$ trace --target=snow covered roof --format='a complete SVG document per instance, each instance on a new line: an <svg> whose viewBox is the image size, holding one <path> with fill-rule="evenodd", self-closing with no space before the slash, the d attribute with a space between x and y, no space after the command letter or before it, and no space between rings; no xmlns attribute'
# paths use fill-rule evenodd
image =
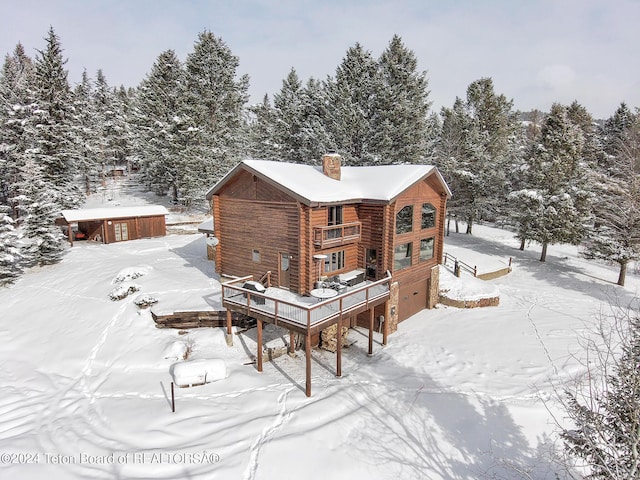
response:
<svg viewBox="0 0 640 480"><path fill-rule="evenodd" d="M201 223L198 227L198 232L203 233L213 233L214 231L213 222L213 218L209 218Z"/></svg>
<svg viewBox="0 0 640 480"><path fill-rule="evenodd" d="M83 209L63 210L61 214L67 222L88 221L95 220L142 217L165 215L169 214L168 210L163 206L157 205L144 205L140 206L104 208Z"/></svg>
<svg viewBox="0 0 640 480"><path fill-rule="evenodd" d="M364 200L390 202L412 185L432 174L436 175L446 194L452 196L448 186L436 168L428 165L396 165L341 167L341 180L335 180L324 174L321 167L283 162L262 160L244 160L235 167L207 192L206 198L210 199L240 169L245 169L266 180L276 184L308 205L339 202L355 202Z"/></svg>

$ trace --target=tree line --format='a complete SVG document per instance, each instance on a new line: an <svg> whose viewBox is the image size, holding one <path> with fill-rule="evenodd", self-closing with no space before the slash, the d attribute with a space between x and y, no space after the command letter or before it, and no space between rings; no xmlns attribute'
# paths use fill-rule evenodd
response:
<svg viewBox="0 0 640 480"><path fill-rule="evenodd" d="M77 207L104 182L109 165L135 166L145 187L161 195L169 195L174 203L189 206L203 201L205 191L242 159L248 157L314 164L329 150L339 151L348 166L408 163L436 164L454 192L447 211L451 219L464 222L470 235L475 221L492 220L514 229L523 249L531 240L543 245L541 260L545 260L548 245L559 243L583 244L584 255L620 264L619 284L623 285L627 265L640 256L640 221L637 217L639 197L637 182L640 114L622 103L607 121L597 122L577 101L569 105L554 104L549 112L530 111L526 122L507 97L496 92L491 78L480 78L469 85L465 94L438 112L431 111L427 73L417 69L417 57L396 35L378 58L358 43L349 48L332 76L302 81L293 67L283 80L281 90L253 105L249 104L249 77L237 75L239 60L222 39L207 30L199 34L190 53L181 61L172 49L161 52L137 88L111 87L100 69L93 80L85 70L79 84L70 86L60 39L50 27L44 46L32 59L20 43L5 58L0 77L0 280L10 282L27 266L54 263L63 252L59 229L52 222L61 209Z"/></svg>

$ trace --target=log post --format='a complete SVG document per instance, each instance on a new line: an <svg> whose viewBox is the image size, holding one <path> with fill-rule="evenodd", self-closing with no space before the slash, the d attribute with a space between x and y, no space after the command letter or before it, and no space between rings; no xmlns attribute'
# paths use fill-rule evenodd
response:
<svg viewBox="0 0 640 480"><path fill-rule="evenodd" d="M337 344L336 345L336 377L341 377L341 365L342 343L342 314L340 314L337 325L336 340Z"/></svg>
<svg viewBox="0 0 640 480"><path fill-rule="evenodd" d="M289 332L290 337L289 350L289 354L293 355L295 352L295 334L291 329Z"/></svg>
<svg viewBox="0 0 640 480"><path fill-rule="evenodd" d="M305 345L306 367L306 376L305 393L307 397L311 397L311 337L309 332L307 331L305 338Z"/></svg>
<svg viewBox="0 0 640 480"><path fill-rule="evenodd" d="M231 311L228 307L226 310L226 330L227 328L226 342L228 346L233 346L232 325L232 313Z"/></svg>
<svg viewBox="0 0 640 480"><path fill-rule="evenodd" d="M262 343L263 339L263 334L262 330L263 324L262 320L258 319L257 322L257 368L258 372L263 372L263 347Z"/></svg>
<svg viewBox="0 0 640 480"><path fill-rule="evenodd" d="M371 355L373 354L373 334L374 326L375 308L373 307L369 309L369 328L368 349L368 354Z"/></svg>
<svg viewBox="0 0 640 480"><path fill-rule="evenodd" d="M385 347L387 344L388 337L389 331L389 322L391 314L391 308L388 301L386 302L385 303L385 315L383 323L383 339L382 343Z"/></svg>

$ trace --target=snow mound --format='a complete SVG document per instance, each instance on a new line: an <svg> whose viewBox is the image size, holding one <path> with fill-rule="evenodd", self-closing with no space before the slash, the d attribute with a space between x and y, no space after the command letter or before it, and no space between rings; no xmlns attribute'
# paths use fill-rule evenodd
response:
<svg viewBox="0 0 640 480"><path fill-rule="evenodd" d="M475 301L490 298L499 297L499 290L496 286L492 284L469 275L464 274L460 277L456 277L452 272L440 265L440 272L439 287L440 295L455 301Z"/></svg>
<svg viewBox="0 0 640 480"><path fill-rule="evenodd" d="M223 359L195 359L176 363L171 366L170 370L175 384L180 387L184 387L208 383L219 380L225 379L227 375L226 365Z"/></svg>
<svg viewBox="0 0 640 480"><path fill-rule="evenodd" d="M109 297L112 301L116 301L121 300L125 298L132 293L134 293L140 290L140 286L136 284L132 283L126 283L119 286L115 288L109 293Z"/></svg>
<svg viewBox="0 0 640 480"><path fill-rule="evenodd" d="M128 267L121 270L112 281L112 284L116 284L124 282L133 280L143 276L149 273L153 268L149 266L137 266L135 267Z"/></svg>
<svg viewBox="0 0 640 480"><path fill-rule="evenodd" d="M145 308L150 306L158 302L158 299L148 294L142 294L144 295L140 295L134 300L134 304L141 308Z"/></svg>
<svg viewBox="0 0 640 480"><path fill-rule="evenodd" d="M168 344L165 348L163 352L163 358L168 359L175 360L179 360L184 359L187 351L189 347L187 342L183 341L175 341Z"/></svg>

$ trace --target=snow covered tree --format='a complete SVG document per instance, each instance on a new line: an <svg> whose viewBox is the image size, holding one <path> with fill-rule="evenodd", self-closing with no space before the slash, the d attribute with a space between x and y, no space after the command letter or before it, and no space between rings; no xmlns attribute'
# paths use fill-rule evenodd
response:
<svg viewBox="0 0 640 480"><path fill-rule="evenodd" d="M588 190L587 173L582 157L584 138L580 129L571 122L567 114L567 108L558 104L554 104L542 127L539 143L532 145L526 155L524 176L526 187L511 193L510 197L514 203L513 214L518 225L518 237L522 240L535 240L543 246L540 261L546 261L546 257L548 245L558 243L578 244L584 238L590 213L590 204L591 194Z"/></svg>
<svg viewBox="0 0 640 480"><path fill-rule="evenodd" d="M183 157L189 153L184 149L188 142L189 128L196 130L187 114L184 72L181 64L173 50L167 50L159 55L150 72L139 86L135 114L135 121L138 131L137 153L142 167L142 174L145 184L157 194L164 195L171 189L174 202L178 202L181 183L181 175L184 174L186 161Z"/></svg>
<svg viewBox="0 0 640 480"><path fill-rule="evenodd" d="M302 129L301 134L302 144L301 157L305 163L312 164L316 164L323 154L334 149L335 142L326 128L326 119L331 115L327 109L325 91L320 81L311 77L307 82L302 92Z"/></svg>
<svg viewBox="0 0 640 480"><path fill-rule="evenodd" d="M595 221L590 233L585 240L583 255L587 258L595 258L616 263L620 266L617 285L625 285L627 267L630 261L640 259L640 115L626 117L625 128L616 131L614 144L609 137L609 153L596 172L597 177L593 187L597 197L593 207ZM613 124L615 115L610 120Z"/></svg>
<svg viewBox="0 0 640 480"><path fill-rule="evenodd" d="M274 129L275 141L278 151L278 157L284 161L298 163L305 163L305 158L303 152L303 136L302 131L304 127L303 107L304 103L303 92L303 86L295 69L292 68L286 78L282 82L282 86L279 92L274 95L274 112L275 120Z"/></svg>
<svg viewBox="0 0 640 480"><path fill-rule="evenodd" d="M405 47L400 37L395 35L380 57L378 63L379 79L372 118L372 150L376 155L375 164L418 163L423 161L427 136L427 120L430 107L428 85L425 72L417 72L417 59L414 52Z"/></svg>
<svg viewBox="0 0 640 480"><path fill-rule="evenodd" d="M349 48L344 58L338 67L334 78L329 78L325 84L327 104L326 127L335 143L334 147L342 156L345 162L351 165L364 165L373 163L374 157L371 144L373 134L372 123L375 95L380 89L377 63L369 51L368 52L357 42L353 47Z"/></svg>
<svg viewBox="0 0 640 480"><path fill-rule="evenodd" d="M467 222L467 233L472 233L472 226L478 218L495 218L507 210L506 199L511 183L511 173L519 159L522 133L512 102L494 92L493 81L489 78L483 78L470 84L467 90L466 102L457 98L452 109L442 109L443 124L440 141L437 147L437 162L455 192L450 211Z"/></svg>
<svg viewBox="0 0 640 480"><path fill-rule="evenodd" d="M248 143L247 150L250 156L261 159L275 159L279 156L274 139L275 135L274 130L275 114L268 95L265 95L262 102L249 107L249 111L252 116L248 128Z"/></svg>
<svg viewBox="0 0 640 480"><path fill-rule="evenodd" d="M93 102L93 84L86 70L83 71L81 83L75 87L73 97L75 118L74 127L76 130L76 136L79 140L76 164L77 171L81 176L85 194L88 195L96 191L99 175L97 157L97 141L100 135L96 130L96 113Z"/></svg>
<svg viewBox="0 0 640 480"><path fill-rule="evenodd" d="M39 50L35 62L34 85L34 95L37 106L33 113L33 120L28 131L32 144L32 153L37 163L43 166L44 181L49 185L48 189L55 203L62 208L74 207L81 203L83 198L74 180L78 138L74 136L72 99L71 92L64 66L67 61L63 59L61 45L58 37L51 27L46 40L46 49Z"/></svg>
<svg viewBox="0 0 640 480"><path fill-rule="evenodd" d="M17 186L20 181L20 170L23 160L24 151L29 147L30 138L26 131L29 123L32 119L32 112L35 107L34 101L33 82L34 67L33 62L25 53L22 45L18 43L12 55L7 55L0 76L0 203L11 207L15 205L12 199L18 195ZM18 217L15 209L12 213L12 218Z"/></svg>
<svg viewBox="0 0 640 480"><path fill-rule="evenodd" d="M52 264L60 261L64 250L64 238L60 228L53 223L61 210L51 193L51 187L45 179L45 169L35 161L34 156L30 156L25 161L22 174L24 183L21 187L21 194L18 198L21 225L26 244L23 251L27 266Z"/></svg>
<svg viewBox="0 0 640 480"><path fill-rule="evenodd" d="M19 245L19 237L14 227L15 221L9 216L10 208L4 205L0 205L0 286L4 286L13 282L22 274L23 270L22 264L23 260Z"/></svg>
<svg viewBox="0 0 640 480"><path fill-rule="evenodd" d="M565 449L572 456L583 461L589 470L586 478L606 480L615 479L640 479L640 368L638 368L640 356L640 316L637 309L613 307L612 319L603 319L597 337L589 340L586 346L585 375L574 387L567 387L562 401L566 413L573 425L562 427L561 436L565 443Z"/></svg>
<svg viewBox="0 0 640 480"><path fill-rule="evenodd" d="M249 81L246 75L237 78L238 59L222 39L205 30L200 33L192 51L187 57L185 63L185 76L187 101L186 105L188 114L199 131L198 139L200 151L191 156L190 167L200 173L193 178L198 182L189 190L198 191L203 195L211 185L225 174L238 160L243 147L242 139L245 129L244 108L247 102Z"/></svg>

